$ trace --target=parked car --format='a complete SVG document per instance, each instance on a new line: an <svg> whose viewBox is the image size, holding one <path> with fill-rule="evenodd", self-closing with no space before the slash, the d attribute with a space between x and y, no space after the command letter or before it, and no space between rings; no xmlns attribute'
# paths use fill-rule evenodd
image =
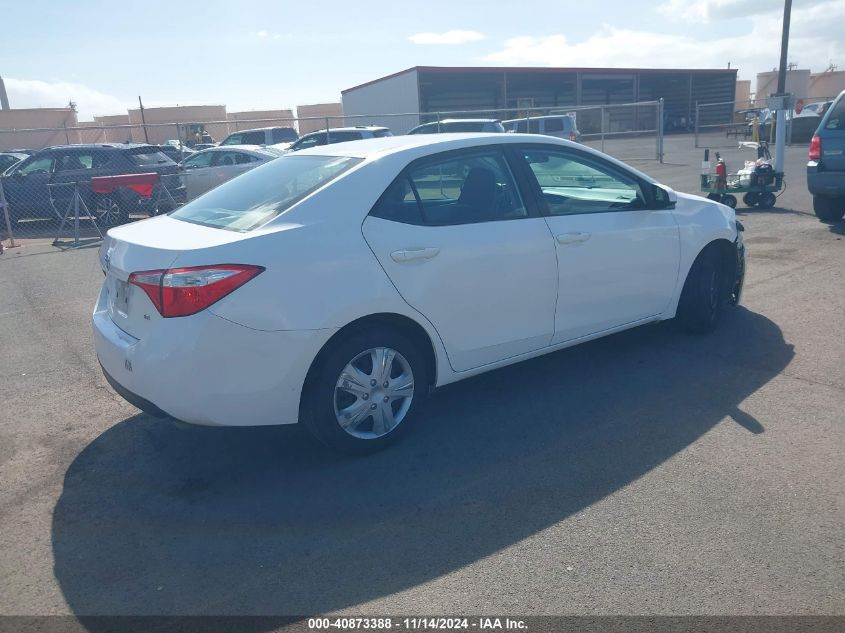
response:
<svg viewBox="0 0 845 633"><path fill-rule="evenodd" d="M208 149L214 147L218 146L217 145L216 143L198 143L193 145L191 149L195 151L199 151L204 149Z"/></svg>
<svg viewBox="0 0 845 633"><path fill-rule="evenodd" d="M357 126L353 127L333 128L314 132L304 135L295 142L288 145L277 145L277 149L285 149L289 151L297 151L323 145L373 138L392 136L389 128L377 126Z"/></svg>
<svg viewBox="0 0 845 633"><path fill-rule="evenodd" d="M580 141L581 135L577 128L576 117L568 115L551 115L534 117L527 119L523 118L503 121L502 123L506 131L510 132L540 134L576 141Z"/></svg>
<svg viewBox="0 0 845 633"><path fill-rule="evenodd" d="M375 138L286 154L226 183L168 215L110 230L99 254L106 277L93 314L95 347L107 379L125 399L146 411L198 424L244 426L303 422L321 441L343 451L362 452L382 447L405 432L432 388L641 324L675 317L687 329L706 332L715 329L726 306L739 302L744 272L742 229L730 207L697 196L677 193L641 172L595 150L565 140L517 134L463 135Z"/></svg>
<svg viewBox="0 0 845 633"><path fill-rule="evenodd" d="M816 131L811 140L809 151L809 161L807 167L807 183L809 191L813 196L814 211L819 219L828 222L834 222L842 219L845 214L845 91L843 91L826 111L820 122Z"/></svg>
<svg viewBox="0 0 845 633"><path fill-rule="evenodd" d="M28 154L12 152L0 153L0 175L14 165L28 157Z"/></svg>
<svg viewBox="0 0 845 633"><path fill-rule="evenodd" d="M226 137L220 144L221 146L230 145L272 145L282 143L290 143L296 141L298 136L295 130L291 127L269 127L235 132Z"/></svg>
<svg viewBox="0 0 845 633"><path fill-rule="evenodd" d="M145 212L152 214L173 207L169 202L157 209L162 183L177 203L183 202L185 193L178 175L178 166L154 145L106 143L57 146L39 151L8 170L2 177L2 183L9 207L11 220L16 221L23 218L59 218L63 216L73 195L73 182L78 184L84 202L101 225L113 225L127 222L130 213ZM91 189L90 181L91 177L150 172L161 174L161 182L154 187L152 197L146 199L130 189L120 189L111 194L95 194Z"/></svg>
<svg viewBox="0 0 845 633"><path fill-rule="evenodd" d="M263 163L283 155L281 151L256 145L230 145L211 148L197 152L181 163L184 174L187 200L191 200L224 182L256 167Z"/></svg>
<svg viewBox="0 0 845 633"><path fill-rule="evenodd" d="M408 133L409 135L420 134L451 133L467 132L501 133L505 132L505 129L500 121L495 119L445 119L438 122L425 123L412 128Z"/></svg>

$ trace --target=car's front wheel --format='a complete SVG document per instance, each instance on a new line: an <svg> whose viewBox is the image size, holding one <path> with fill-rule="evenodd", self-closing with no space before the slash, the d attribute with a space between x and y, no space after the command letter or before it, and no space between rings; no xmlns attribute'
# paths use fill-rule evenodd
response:
<svg viewBox="0 0 845 633"><path fill-rule="evenodd" d="M728 288L725 267L717 249L710 247L702 252L694 262L683 288L677 312L677 321L684 330L697 333L707 333L715 330L719 322L728 297Z"/></svg>
<svg viewBox="0 0 845 633"><path fill-rule="evenodd" d="M829 197L827 196L813 195L813 205L815 214L822 222L835 222L841 220L845 215L845 199Z"/></svg>
<svg viewBox="0 0 845 633"><path fill-rule="evenodd" d="M393 442L406 432L426 397L428 388L425 363L421 352L414 343L402 334L388 330L372 330L350 335L333 344L314 369L306 387L302 420L311 433L331 448L348 453L365 453L378 450Z"/></svg>

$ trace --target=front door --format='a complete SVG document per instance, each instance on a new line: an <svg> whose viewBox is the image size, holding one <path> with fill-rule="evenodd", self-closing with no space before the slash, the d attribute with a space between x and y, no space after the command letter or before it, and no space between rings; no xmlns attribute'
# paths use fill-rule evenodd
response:
<svg viewBox="0 0 845 633"><path fill-rule="evenodd" d="M468 152L450 152L412 163L383 195L363 225L364 236L401 296L432 323L442 339L454 371L464 371L548 346L553 335L557 280L554 242L543 217L529 215L504 154L494 147Z"/></svg>
<svg viewBox="0 0 845 633"><path fill-rule="evenodd" d="M536 181L536 191L555 242L559 272L559 284L553 345L653 317L666 310L674 291L679 268L680 247L678 226L670 209L651 210L645 182L622 167L586 152L551 146L523 146L520 151Z"/></svg>

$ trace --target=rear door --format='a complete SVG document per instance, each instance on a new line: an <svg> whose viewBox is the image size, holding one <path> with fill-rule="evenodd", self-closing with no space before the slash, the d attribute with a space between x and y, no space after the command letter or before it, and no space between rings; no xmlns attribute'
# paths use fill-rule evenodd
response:
<svg viewBox="0 0 845 633"><path fill-rule="evenodd" d="M673 294L678 273L680 250L679 231L671 209L651 210L644 186L636 176L619 167L587 153L559 146L525 145L520 148L520 154L534 178L535 191L555 241L559 274L558 301L556 311L554 345L659 315L667 307Z"/></svg>
<svg viewBox="0 0 845 633"><path fill-rule="evenodd" d="M412 163L384 193L362 226L365 238L402 297L432 323L443 340L451 365L457 371L463 371L546 347L552 338L557 285L557 269L554 243L544 219L528 211L504 153L496 147L486 147L469 151L449 152Z"/></svg>

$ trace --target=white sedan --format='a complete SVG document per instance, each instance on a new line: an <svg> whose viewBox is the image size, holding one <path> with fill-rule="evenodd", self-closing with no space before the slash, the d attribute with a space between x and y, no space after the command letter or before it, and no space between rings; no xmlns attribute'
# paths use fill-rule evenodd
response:
<svg viewBox="0 0 845 633"><path fill-rule="evenodd" d="M618 161L586 147L560 139L520 134L446 134L387 137L320 147L283 156L225 184L168 215L111 229L100 251L105 280L93 316L96 350L107 379L122 396L143 410L197 424L242 426L303 423L324 443L344 451L366 451L382 447L408 430L429 390L480 373L649 322L675 318L690 331L711 331L727 305L738 303L745 269L741 226L730 207L695 196L678 193Z"/></svg>
<svg viewBox="0 0 845 633"><path fill-rule="evenodd" d="M212 147L195 153L181 163L186 189L187 199L192 200L207 191L227 181L268 161L280 157L283 152L272 148L254 145L230 145Z"/></svg>

